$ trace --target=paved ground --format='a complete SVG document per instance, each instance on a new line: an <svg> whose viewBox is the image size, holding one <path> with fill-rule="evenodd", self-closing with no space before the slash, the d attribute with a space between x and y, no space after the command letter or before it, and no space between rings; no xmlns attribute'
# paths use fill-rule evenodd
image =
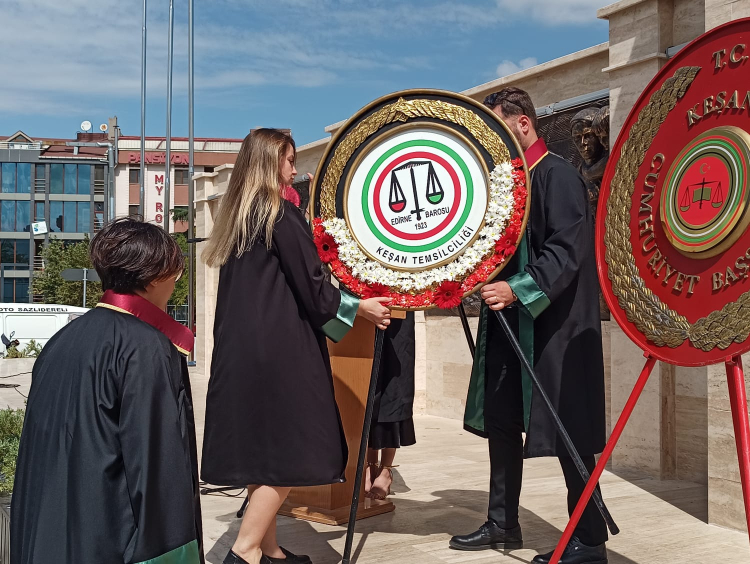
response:
<svg viewBox="0 0 750 564"><path fill-rule="evenodd" d="M463 431L459 422L435 417L416 417L417 445L403 450L398 454L394 497L396 512L357 522L353 559L359 564L393 563L428 564L476 562L511 563L528 563L537 552L552 550L567 521L564 482L555 459L538 459L526 461L521 516L525 545L524 550L465 553L449 549L446 544L451 535L470 532L483 522L486 516L488 463L485 441ZM750 546L747 535L706 524L707 503L704 486L684 482L626 478L606 472L602 480L604 497L622 532L609 543L610 564L669 564L686 563L707 564L750 561ZM344 545L345 527L330 527L279 516L279 537L283 545L296 552L309 554L316 564L334 564L340 561ZM208 563L216 564L221 562L237 533L240 521L234 516L243 498L221 495L203 496L204 537ZM0 384L19 383L19 388L0 388L0 405L24 406L22 394L28 394L29 375L7 376L7 371L0 371ZM196 372L192 375L200 440L203 424L206 378Z"/></svg>
<svg viewBox="0 0 750 564"><path fill-rule="evenodd" d="M352 560L360 564L392 563L430 564L476 562L527 563L538 553L553 549L567 522L566 491L559 465L555 459L535 459L526 462L520 514L526 548L510 552L490 551L469 553L451 550L447 545L450 536L474 531L485 520L489 469L486 441L464 431L459 421L424 416L415 418L417 445L400 450L396 461L395 512L358 521ZM707 502L704 486L685 482L644 479L629 480L606 471L602 479L604 498L622 532L609 543L610 564L671 564L684 563L707 564L750 561L750 545L747 535L706 524ZM316 564L335 564L340 561L344 546L345 527L333 527L278 517L280 543L295 552L309 554ZM210 494L203 497L204 535L208 563L220 564L233 542L239 526L235 513L243 499ZM203 407L207 379L196 372L192 377L199 429L202 433Z"/></svg>

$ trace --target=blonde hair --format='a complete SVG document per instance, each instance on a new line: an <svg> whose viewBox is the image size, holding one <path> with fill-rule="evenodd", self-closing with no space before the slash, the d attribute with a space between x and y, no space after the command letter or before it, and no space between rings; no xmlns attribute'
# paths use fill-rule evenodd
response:
<svg viewBox="0 0 750 564"><path fill-rule="evenodd" d="M274 129L258 129L251 132L244 140L238 155L227 190L222 199L212 232L202 258L208 266L221 266L228 261L233 252L239 257L242 253L257 241L262 240L267 248L271 247L274 225L283 208L280 190L280 164L290 146L297 153L293 139L284 132Z"/></svg>

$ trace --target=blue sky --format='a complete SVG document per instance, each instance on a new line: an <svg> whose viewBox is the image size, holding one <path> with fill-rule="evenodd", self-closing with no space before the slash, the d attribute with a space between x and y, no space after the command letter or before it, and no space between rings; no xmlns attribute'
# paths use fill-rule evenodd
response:
<svg viewBox="0 0 750 564"><path fill-rule="evenodd" d="M290 127L299 145L324 137L324 127L346 118L373 99L396 90L420 87L460 91L520 69L607 41L608 23L596 19L596 9L611 2L598 0L195 0L195 63L196 137L243 137L253 126ZM0 60L0 136L22 129L33 137L71 137L85 118L97 126L116 114L124 135L140 135L140 94L141 2L136 0L0 0L0 34L4 39L3 56ZM166 118L166 65L168 0L148 0L148 65L147 135L164 135ZM175 0L175 30L173 136L187 136L187 0Z"/></svg>

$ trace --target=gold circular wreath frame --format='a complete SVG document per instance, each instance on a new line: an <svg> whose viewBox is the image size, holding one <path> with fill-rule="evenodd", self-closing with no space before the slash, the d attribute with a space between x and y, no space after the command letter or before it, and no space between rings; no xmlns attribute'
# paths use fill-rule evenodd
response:
<svg viewBox="0 0 750 564"><path fill-rule="evenodd" d="M358 147L371 135L387 124L406 121L418 117L428 117L452 122L466 128L488 152L496 165L511 161L510 152L499 136L474 112L467 108L439 100L420 99L408 100L400 98L395 102L384 106L359 122L336 148L322 180L320 200L321 206L321 218L325 221L336 217L335 197L338 184L347 163Z"/></svg>
<svg viewBox="0 0 750 564"><path fill-rule="evenodd" d="M652 95L648 104L642 109L625 142L611 182L605 221L605 259L608 265L608 276L612 284L612 290L628 319L650 341L659 346L679 347L687 340L697 348L707 352L715 348L726 349L733 343L743 343L750 334L750 291L743 293L737 301L726 304L721 310L716 310L692 324L684 317L663 303L646 285L637 268L630 238L631 232L629 224L635 181L646 154L662 123L693 82L701 67L681 67Z"/></svg>

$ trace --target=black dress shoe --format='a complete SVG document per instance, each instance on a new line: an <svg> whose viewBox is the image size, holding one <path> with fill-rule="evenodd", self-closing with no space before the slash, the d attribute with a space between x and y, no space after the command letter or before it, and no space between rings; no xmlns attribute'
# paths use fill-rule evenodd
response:
<svg viewBox="0 0 750 564"><path fill-rule="evenodd" d="M576 537L572 537L559 561L559 564L607 564L608 562L606 547L604 543L597 546L589 546L584 544ZM541 555L537 555L532 561L533 564L549 564L554 551Z"/></svg>
<svg viewBox="0 0 750 564"><path fill-rule="evenodd" d="M466 535L455 536L450 539L449 546L454 549L472 551L490 549L519 549L523 547L522 534L520 525L510 529L502 529L493 520L489 520L473 533Z"/></svg>
<svg viewBox="0 0 750 564"><path fill-rule="evenodd" d="M248 562L239 556L231 550L229 552L223 561L223 564L249 564ZM269 559L265 555L261 555L260 564L271 564Z"/></svg>
<svg viewBox="0 0 750 564"><path fill-rule="evenodd" d="M280 564L284 563L289 564L312 564L310 557L306 555L296 555L283 547L279 547L284 554L286 558L275 558L268 556L264 556L273 564Z"/></svg>

